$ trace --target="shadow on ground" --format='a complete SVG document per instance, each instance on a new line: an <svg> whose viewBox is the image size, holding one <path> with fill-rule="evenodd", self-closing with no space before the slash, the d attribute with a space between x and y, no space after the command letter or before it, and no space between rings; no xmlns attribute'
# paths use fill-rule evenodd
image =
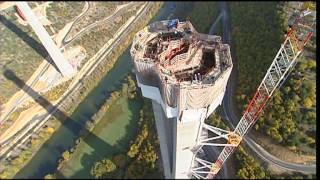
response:
<svg viewBox="0 0 320 180"><path fill-rule="evenodd" d="M62 128L66 128L76 136L74 137L78 137L80 133L88 134L83 138L80 139L87 144L93 149L93 153L89 154L84 154L81 158L81 163L84 168L74 174L71 178L82 178L84 177L91 178L90 173L91 168L94 162L98 161L104 158L111 158L113 155L122 153L126 154L127 149L129 148L130 142L133 138L137 132L137 129L132 127L134 126L137 127L137 123L140 116L139 113L141 108L143 104L142 97L138 95L137 99L128 102L128 107L132 114L133 115L128 116L129 120L129 124L126 125L125 130L126 134L113 145L111 145L96 135L89 131L85 127L85 122L91 118L82 117L80 122L75 122L75 120L69 117L63 112L51 103L36 92L18 77L17 77L13 71L6 69L4 72L4 76L9 80L13 82L20 88L28 94L40 105L49 113L61 122L62 126L56 131L58 131ZM40 162L39 168L37 169L36 173L31 175L27 177L19 172L25 172L24 168L18 172L15 178L41 178L50 173L54 172L58 164L59 157L52 159L49 161ZM64 146L54 146L55 150L62 154L66 149ZM64 175L60 172L56 170L56 175L60 178L64 178ZM43 146L48 146L48 148L52 148L51 146L49 147L47 143L44 143ZM33 161L36 156L35 156L29 161ZM72 146L68 148L69 150ZM109 94L106 98L108 98ZM107 123L111 123L111 121ZM77 139L73 139L74 141Z"/></svg>
<svg viewBox="0 0 320 180"><path fill-rule="evenodd" d="M18 36L27 44L40 55L49 63L59 72L60 72L56 65L53 61L44 47L44 46L37 41L26 33L27 32L22 31L19 27L10 21L4 16L0 14L0 22L9 29L13 32Z"/></svg>
<svg viewBox="0 0 320 180"><path fill-rule="evenodd" d="M129 123L125 127L125 134L113 144L111 149L104 149L103 147L95 149L90 153L82 153L80 162L81 162L82 169L78 171L73 173L73 175L69 178L73 179L82 178L94 178L90 175L90 171L95 162L99 161L105 158L108 158L112 160L113 155L122 154L126 155L128 149L130 145L130 140L133 140L137 133L137 128L140 115L139 114L143 104L142 97L140 96L133 100L128 100L128 106L130 113L132 114L125 118L129 118ZM98 122L97 126L103 125L102 126L106 127L110 124L116 120L117 116L121 115L122 109L121 111L122 106L117 101L112 105L116 107L111 106L109 110L114 109L120 109L118 114L113 114L108 118L112 117L115 119L108 119L105 124L100 124L105 122ZM89 135L84 138L88 141L95 143L100 143L92 136ZM115 173L121 173L123 169L117 169ZM69 163L67 168L72 169L72 164ZM96 133L100 133L97 130Z"/></svg>
<svg viewBox="0 0 320 180"><path fill-rule="evenodd" d="M74 120L69 117L56 106L52 105L49 101L44 98L30 87L18 77L17 77L13 71L7 69L5 70L4 71L4 75L7 79L12 81L13 82L21 89L22 89L30 96L35 100L35 102L42 106L46 111L61 122L63 126L59 128L63 128L62 127L69 129L68 130L74 134L79 135L82 130L83 132L81 133L87 134L87 135L92 138L87 138L81 139L86 143L93 149L109 149L113 148L113 147L97 136L85 128L84 129L84 125L74 121ZM38 171L38 175L41 175L43 177L48 173L52 172L56 169L52 169L51 167L56 167L58 163L58 159L57 158L55 162L46 162L40 167ZM62 152L59 153L61 153L65 150L62 148L57 150ZM29 178L39 178L38 176L36 177L31 176L33 177L26 177ZM90 139L95 139L95 141L90 141ZM33 157L30 161L32 161Z"/></svg>

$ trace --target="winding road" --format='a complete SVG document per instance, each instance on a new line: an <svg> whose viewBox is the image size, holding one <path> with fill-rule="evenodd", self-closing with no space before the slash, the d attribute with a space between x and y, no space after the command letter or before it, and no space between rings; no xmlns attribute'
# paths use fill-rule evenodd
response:
<svg viewBox="0 0 320 180"><path fill-rule="evenodd" d="M114 21L115 17L124 12L128 9L124 8L130 5L134 6L133 4L137 3L135 2L129 2L131 3L124 4L118 9L109 16L102 20L98 21L97 21L87 26L75 34L75 35L70 38L68 37L69 33L72 29L72 26L69 30L66 36L63 38L62 43L66 45L71 43L73 41L77 39L83 35L83 33L87 32L92 29L98 25L102 23L112 23L110 22ZM89 1L88 4L89 5L90 5ZM77 20L78 22L78 19Z"/></svg>
<svg viewBox="0 0 320 180"><path fill-rule="evenodd" d="M287 162L280 159L270 154L252 139L249 134L243 138L244 140L250 148L264 160L283 169L291 171L295 171L305 173L316 173L316 165L305 165ZM235 66L236 66L235 49L231 47L231 51L233 63L233 69L230 76L226 91L225 96L222 103L224 111L225 117L229 122L230 125L234 128L240 118L236 116L234 111L233 100L236 81L237 73ZM220 2L221 17L223 30L223 34L222 39L224 43L231 44L230 24L229 19L226 2ZM121 37L128 33L128 29L130 29L132 23L137 21L138 17L140 17L143 13L141 12L135 19L116 39L102 54L98 59L101 59L108 55L111 50L114 46L119 44ZM45 116L35 117L41 122L45 122L50 116L48 112L49 116ZM49 66L49 62L45 69L40 72L39 76L30 84L31 87L34 83ZM78 34L66 43L64 37L63 41L67 44L69 43L74 39L80 34ZM148 5L144 8L144 12L151 7L149 2ZM209 34L214 32L214 28L210 28ZM51 115L57 109L53 109L50 113ZM81 81L80 79L76 85L80 85ZM15 103L20 103L22 98L17 102ZM226 167L224 164L224 168L226 171ZM226 176L225 172L223 176ZM81 16L85 14L84 12ZM216 24L214 22L213 26ZM88 28L91 29L91 26ZM76 19L80 18L80 16ZM82 34L83 32L79 33ZM6 118L2 119L5 120Z"/></svg>
<svg viewBox="0 0 320 180"><path fill-rule="evenodd" d="M99 63L109 55L116 46L120 45L121 41L125 39L133 27L132 24L137 23L140 18L151 8L152 3L146 2L132 19L127 21L118 31L114 36L110 43L105 43L108 45L98 51L97 56L94 61L86 63L89 65L87 67L83 67L82 71L77 74L75 78L75 83L71 84L67 91L65 92L63 96L59 98L58 103L54 105L51 109L44 113L47 115L42 114L33 119L26 125L28 127L20 129L22 134L18 133L9 139L2 143L2 148L0 152L0 159L9 155L13 149L20 145L32 134L31 129L39 129L58 109L60 105L62 105L64 99L68 97L72 91L76 91L82 83L82 79L93 71ZM14 141L11 145L10 141ZM29 93L29 91L26 92ZM32 94L35 95L35 93Z"/></svg>
<svg viewBox="0 0 320 180"><path fill-rule="evenodd" d="M27 93L23 93L23 95L18 99L14 102L11 104L13 104L10 108L10 110L7 110L5 113L4 111L1 117L0 115L0 124L1 126L19 106L22 103L30 98L31 97L27 96L26 97ZM33 87L34 84L38 82L39 78L47 71L51 64L48 62L46 62L46 63L39 73L36 76L31 82L30 85L28 82L29 87ZM89 8L90 7L88 2L86 0L86 6L82 12L77 16L70 27L68 31L65 35L63 39L67 36L74 25L77 21L85 15ZM63 45L66 46L70 43L63 44L62 47L59 48L63 51ZM51 57L47 57L46 59L50 58ZM29 91L27 90L26 90L27 92ZM28 81L30 81L29 79ZM23 91L22 89L21 91Z"/></svg>
<svg viewBox="0 0 320 180"><path fill-rule="evenodd" d="M84 16L85 16L88 11L90 7L90 2L86 1L84 7L82 11L72 22L72 23L67 32L64 36L60 45L60 49L63 53L65 47L66 47L70 44L76 39L80 37L85 32L102 23L106 23L105 21L109 22L109 18L115 17L119 15L124 11L127 10L123 7L127 7L127 6L132 4L133 2L128 3L123 5L122 7L118 9L111 15L100 21L91 24L85 27L78 33L74 36L68 39L68 41L65 40L71 31L75 24L77 24L80 19ZM3 125L5 122L11 115L19 106L19 105L32 97L26 95L28 94L24 92L23 93L20 98L17 98L7 110L3 112L2 113L0 117L0 125ZM39 80L42 75L47 71L50 66L50 62L46 62L46 63L42 68L38 74L32 79L34 80L27 80L32 82L28 83L27 83L29 87L33 87ZM30 91L27 88L26 92ZM47 59L49 58L51 57L47 57Z"/></svg>
<svg viewBox="0 0 320 180"><path fill-rule="evenodd" d="M244 136L244 140L250 148L264 160L280 168L291 171L295 171L305 173L311 173L316 174L316 165L306 165L288 162L282 160L274 156L269 153L258 144L251 138L249 133L248 135ZM231 52L233 63L233 67L226 90L225 96L222 103L224 111L225 117L229 122L233 129L234 129L240 118L236 116L234 111L233 100L236 81L237 73L235 66L236 66L236 62L235 49L231 47ZM220 2L219 5L222 15L223 39L222 37L223 42L227 44L231 44L230 24L229 20L229 16L226 2Z"/></svg>

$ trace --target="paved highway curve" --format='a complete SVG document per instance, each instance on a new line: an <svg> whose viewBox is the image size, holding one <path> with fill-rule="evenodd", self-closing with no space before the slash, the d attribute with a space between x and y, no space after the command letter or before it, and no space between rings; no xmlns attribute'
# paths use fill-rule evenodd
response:
<svg viewBox="0 0 320 180"><path fill-rule="evenodd" d="M44 124L58 109L62 102L70 93L71 92L79 87L82 82L82 78L86 76L92 72L92 71L106 56L110 54L112 49L116 46L120 44L120 40L125 38L132 29L133 28L132 24L137 22L143 14L145 14L151 7L152 3L150 2L146 2L138 13L127 26L122 28L124 29L118 34L114 36L113 42L102 51L97 58L97 60L89 65L89 67L85 68L82 69L84 70L78 73L82 75L80 79L78 78L76 83L72 84L68 89L60 99L60 101L48 112L46 112L47 116L41 116L34 119L32 120L40 122L35 128L38 128ZM25 135L19 137L19 139L15 140L15 143L11 145L8 149L4 150L1 154L2 157L7 156L16 145L22 143L28 138L22 139L27 135L23 134ZM33 133L28 130L27 134L31 133ZM79 75L78 74L75 78L79 77Z"/></svg>
<svg viewBox="0 0 320 180"><path fill-rule="evenodd" d="M3 118L0 119L0 125L1 125L9 118L12 113L13 112L18 108L20 103L22 103L26 100L30 98L30 97L25 95L28 93L23 93L22 97L21 97L17 100L16 101L9 111L8 110L4 116L3 114ZM39 79L47 70L50 66L50 64L51 63L47 62L36 77L33 79L29 86L31 87L36 83L37 83ZM89 8L89 3L86 1L87 6L86 7L81 14L78 15L74 21L63 39L67 36L72 28L76 22L86 14ZM67 47L68 43L62 43L66 45ZM63 52L63 47L61 47L60 48ZM49 58L51 57L46 57Z"/></svg>
<svg viewBox="0 0 320 180"><path fill-rule="evenodd" d="M269 153L253 140L250 137L250 133L243 138L247 145L264 160L280 168L287 170L300 172L305 173L309 173L316 174L316 165L306 165L288 162L282 160L274 156ZM235 49L232 49L231 51L233 63L233 69L230 76L226 91L225 96L223 100L223 107L226 118L229 122L233 129L240 119L240 117L236 117L234 110L232 99L234 95L234 87L236 82L235 79L236 75L236 71L235 64L236 66L235 57ZM223 33L223 37L222 39L224 43L230 44L231 35L230 32L230 27L229 16L226 2L220 2L219 6L222 14L223 14L222 21Z"/></svg>

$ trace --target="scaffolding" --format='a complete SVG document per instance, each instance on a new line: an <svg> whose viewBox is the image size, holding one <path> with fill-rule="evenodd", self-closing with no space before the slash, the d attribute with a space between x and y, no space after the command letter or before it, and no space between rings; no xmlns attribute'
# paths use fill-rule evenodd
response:
<svg viewBox="0 0 320 180"><path fill-rule="evenodd" d="M201 125L204 120L222 101L226 87L227 81L231 72L232 64L229 45L222 44L220 36L202 34L197 32L189 21L183 22L176 20L170 20L155 22L138 32L134 39L131 49L131 53L137 77L143 96L156 101L152 103L161 105L166 117L174 119L155 120L159 124L169 121L174 127L163 129L158 129L158 131L167 131L171 128L173 132L165 132L173 136L167 135L166 139L172 139L169 141L160 139L161 151L165 152L164 147L172 147L171 168L172 178L187 178L185 171L191 166L193 154L190 150L186 151L186 148L194 145L196 141ZM159 110L154 110L155 117L160 117ZM236 143L236 137L231 133L232 143ZM173 145L168 145L163 143L172 141ZM164 160L165 164L169 160Z"/></svg>

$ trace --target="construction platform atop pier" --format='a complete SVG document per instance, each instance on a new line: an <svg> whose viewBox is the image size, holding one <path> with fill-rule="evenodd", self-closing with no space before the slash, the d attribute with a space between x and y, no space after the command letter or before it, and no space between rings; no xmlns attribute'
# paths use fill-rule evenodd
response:
<svg viewBox="0 0 320 180"><path fill-rule="evenodd" d="M231 59L228 44L222 44L220 36L202 34L197 32L189 21L184 22L180 22L177 20L169 20L167 21L162 21L154 22L138 33L130 53L134 54L134 61L149 64L153 64L157 70L163 83L168 83L173 84L178 83L183 83L200 82L204 84L211 84L217 76L225 69L229 66L231 66ZM150 80L144 79L150 82L153 76L149 76ZM140 70L142 67L138 67Z"/></svg>

